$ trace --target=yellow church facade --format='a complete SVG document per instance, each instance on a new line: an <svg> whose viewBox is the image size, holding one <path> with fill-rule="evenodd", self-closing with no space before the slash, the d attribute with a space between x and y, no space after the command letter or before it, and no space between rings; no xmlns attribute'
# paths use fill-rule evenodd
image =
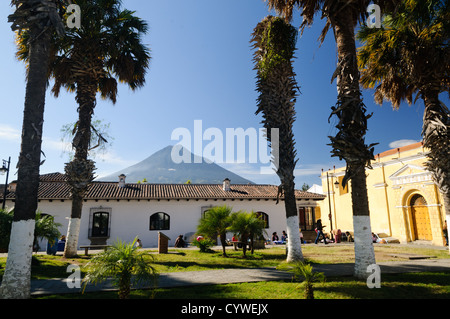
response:
<svg viewBox="0 0 450 319"><path fill-rule="evenodd" d="M418 241L441 246L445 245L445 239L443 235L443 228L445 220L445 211L443 198L433 180L431 174L424 165L427 152L423 147L422 143L416 143L403 147L389 150L377 155L372 163L372 169L366 169L370 216L372 232L377 233L383 233L398 239L402 243ZM343 232L348 231L353 231L353 225L351 191L351 181L347 187L342 188L342 182L345 172L345 167L322 171L321 177L323 190L327 197L321 204L322 223L327 226L326 230L339 229Z"/></svg>

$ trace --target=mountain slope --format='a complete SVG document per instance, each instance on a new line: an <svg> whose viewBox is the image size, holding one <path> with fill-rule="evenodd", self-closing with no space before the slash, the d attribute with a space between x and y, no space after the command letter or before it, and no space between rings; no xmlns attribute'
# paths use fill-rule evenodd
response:
<svg viewBox="0 0 450 319"><path fill-rule="evenodd" d="M202 160L200 164L193 161L200 161L201 157L195 155L184 149L190 156L191 163L183 163L178 164L173 161L171 156L172 146L167 146L141 162L112 174L96 179L99 181L118 181L118 176L122 174L126 175L126 181L129 183L135 183L141 181L145 178L148 183L158 183L167 184L171 183L175 184L184 183L189 180L195 184L221 184L225 178L229 178L233 184L247 184L252 182L230 171L225 169L214 163L209 164Z"/></svg>

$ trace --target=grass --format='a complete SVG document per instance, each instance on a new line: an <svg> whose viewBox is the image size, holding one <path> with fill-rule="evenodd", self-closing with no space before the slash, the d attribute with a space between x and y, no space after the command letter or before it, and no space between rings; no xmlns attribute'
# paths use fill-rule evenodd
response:
<svg viewBox="0 0 450 319"><path fill-rule="evenodd" d="M356 280L351 277L328 277L324 283L314 283L314 295L316 299L450 299L450 273L439 273L414 273L390 275L383 276L381 288L368 289L365 282ZM187 287L179 288L148 290L135 290L131 292L130 299L186 299L188 295L190 299L281 299L285 300L292 299L304 299L304 290L301 283L284 281L272 281L268 282L245 283ZM71 299L75 298L86 299L117 299L117 292L96 292L82 295L57 295L43 297L39 299Z"/></svg>
<svg viewBox="0 0 450 319"><path fill-rule="evenodd" d="M450 298L450 273L412 273L410 274L382 275L382 289L369 289L365 282L356 280L352 277L327 278L325 282L314 284L316 299L393 298ZM170 249L168 254L159 255L155 250L149 250L154 267L161 273L185 271L195 271L232 268L248 268L277 267L285 263L285 248L281 246L275 246L269 249L259 250L243 259L242 251L227 250L228 258L222 256L221 249L217 249L212 253L201 253L195 249ZM218 298L235 299L296 299L304 297L303 290L299 283L285 282L260 282L249 283L150 290L141 290L133 291L130 297L136 299L167 299L172 298L183 299L187 296L194 298L211 299ZM61 256L37 255L32 266L32 279L66 278L68 274L66 270L68 265L73 264L84 265L89 261L92 255L66 259ZM340 244L338 245L303 245L302 249L305 259L311 263L333 264L338 263L354 263L354 245ZM380 262L405 259L393 257L392 254L414 254L432 256L439 258L450 258L448 250L423 248L419 246L391 245L375 245L376 261ZM80 295L69 295L47 296L47 298L117 299L117 292L102 292ZM0 258L0 278L3 274L6 258Z"/></svg>
<svg viewBox="0 0 450 319"><path fill-rule="evenodd" d="M147 250L154 257L152 262L157 271L161 273L185 271L195 271L232 268L251 268L276 267L285 261L285 246L275 246L269 249L255 250L254 254L247 254L247 258L243 258L242 251L227 250L228 258L222 256L221 249L217 249L212 253L201 253L196 249L170 249L168 254L157 254L157 250ZM310 244L302 246L303 255L308 262L319 264L354 263L354 246L349 244L329 245L314 245ZM76 264L82 266L87 263L92 255L86 256L82 255L75 258L66 259L61 256L35 255L38 262L32 262L32 279L40 279L63 278L67 277L66 267L71 264ZM450 258L448 250L423 248L400 245L375 245L376 262L399 260L406 260L390 256L394 254L414 254L432 256L439 258ZM0 259L0 279L3 274L6 261L6 256Z"/></svg>
<svg viewBox="0 0 450 319"><path fill-rule="evenodd" d="M314 283L314 295L316 299L390 299L433 298L431 299L443 298L447 299L450 298L450 277L448 273L414 273L410 274L389 275L383 276L381 289L371 289L367 288L366 283L355 279L351 277L339 277L329 278L323 283ZM256 297L259 299L304 299L304 289L300 283L284 282L258 282L256 283L249 283L220 285L208 287L193 287L188 290L180 288L174 289L160 289L153 295L157 299L185 298L185 296L194 296L201 299L217 298L240 299L251 299ZM139 297L138 293L135 297Z"/></svg>

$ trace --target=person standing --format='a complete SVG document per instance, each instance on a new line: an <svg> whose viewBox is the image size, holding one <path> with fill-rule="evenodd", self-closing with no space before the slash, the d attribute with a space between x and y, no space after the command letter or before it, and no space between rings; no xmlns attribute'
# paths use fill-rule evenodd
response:
<svg viewBox="0 0 450 319"><path fill-rule="evenodd" d="M323 232L323 228L326 226L322 226L321 219L318 219L317 221L316 228L317 232L317 236L315 240L315 244L317 244L320 238L321 235L323 239L325 244L327 244L327 242L324 234Z"/></svg>
<svg viewBox="0 0 450 319"><path fill-rule="evenodd" d="M446 246L450 245L449 244L448 239L449 239L448 237L448 233L447 220L445 220L443 230L444 236L446 240Z"/></svg>

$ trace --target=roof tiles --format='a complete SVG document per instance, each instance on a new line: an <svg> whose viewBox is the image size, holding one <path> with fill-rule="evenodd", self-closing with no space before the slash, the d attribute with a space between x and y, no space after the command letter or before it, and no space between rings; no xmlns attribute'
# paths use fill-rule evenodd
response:
<svg viewBox="0 0 450 319"><path fill-rule="evenodd" d="M278 186L273 185L239 184L231 184L231 191L224 191L221 184L170 184L130 183L123 187L119 187L117 182L98 182L94 181L89 186L88 191L84 199L87 200L118 200L185 199L276 199L278 192ZM65 175L56 173L41 176L41 182L39 187L38 198L41 200L59 200L70 199L70 187L65 181ZM321 200L326 197L323 195L296 190L297 199L316 200ZM10 192L6 197L13 199L15 196L14 192Z"/></svg>

